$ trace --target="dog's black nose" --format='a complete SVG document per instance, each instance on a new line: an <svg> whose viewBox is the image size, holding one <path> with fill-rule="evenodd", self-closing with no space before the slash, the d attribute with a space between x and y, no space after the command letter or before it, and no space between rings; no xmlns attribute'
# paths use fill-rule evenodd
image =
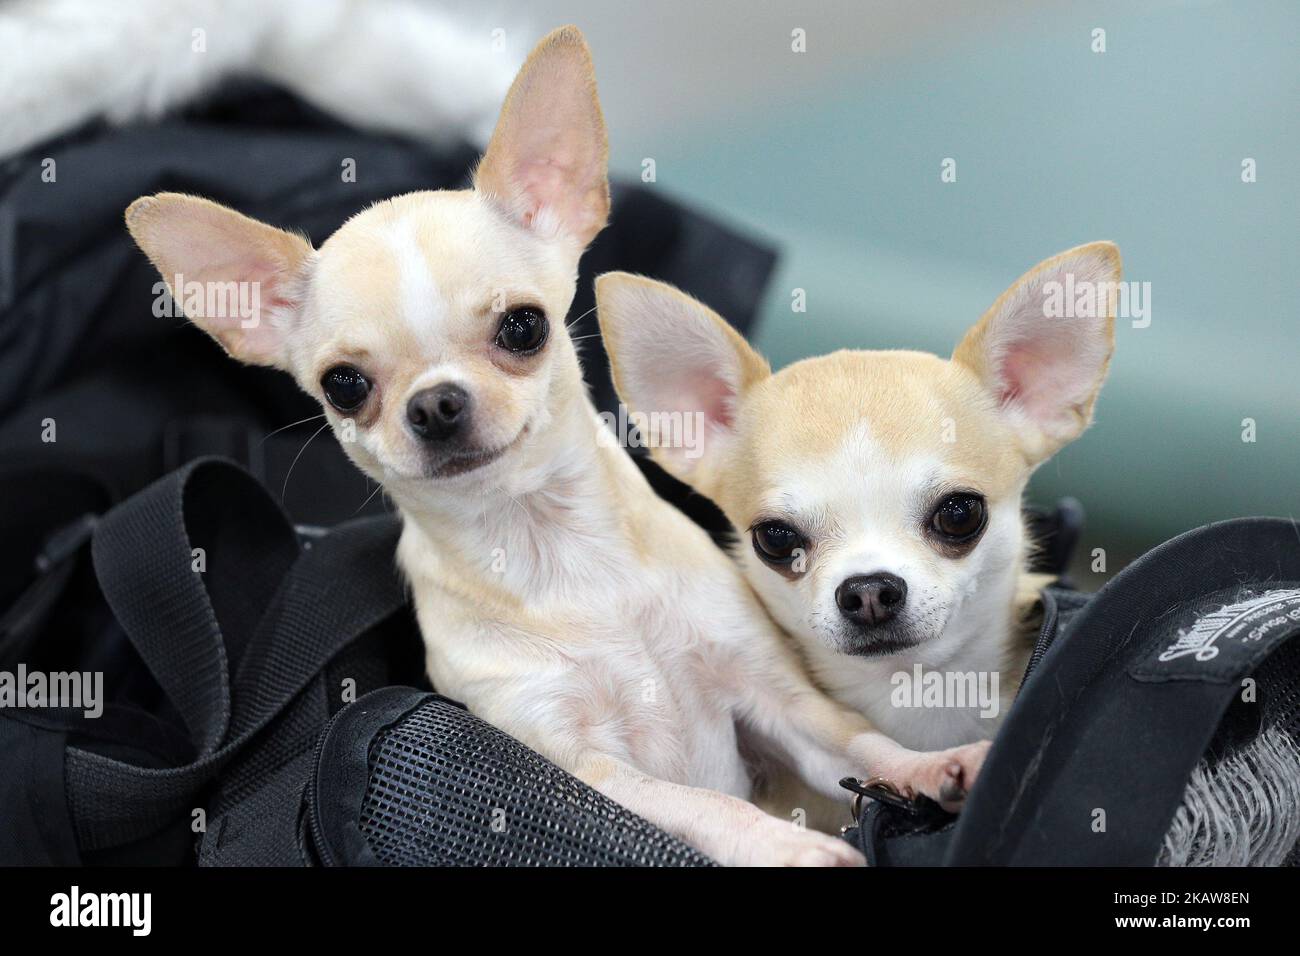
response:
<svg viewBox="0 0 1300 956"><path fill-rule="evenodd" d="M836 602L843 616L855 624L863 626L879 625L891 619L902 607L906 598L907 586L904 580L888 573L878 573L869 575L849 577L837 587L835 594Z"/></svg>
<svg viewBox="0 0 1300 956"><path fill-rule="evenodd" d="M468 421L470 416L470 396L458 384L444 383L421 391L411 397L407 406L407 418L412 431L422 439L440 441L453 437Z"/></svg>

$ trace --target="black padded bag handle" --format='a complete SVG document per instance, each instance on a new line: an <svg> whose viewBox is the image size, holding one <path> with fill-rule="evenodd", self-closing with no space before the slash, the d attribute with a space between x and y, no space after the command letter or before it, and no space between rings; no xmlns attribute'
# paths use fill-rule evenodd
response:
<svg viewBox="0 0 1300 956"><path fill-rule="evenodd" d="M1218 523L1188 532L1149 552L1110 581L1071 622L1068 638L1054 642L1016 700L956 826L945 862L951 865L1153 865L1191 773L1216 737L1230 709L1241 710L1242 679L1284 662L1300 639L1300 548L1294 522L1276 518L1248 518ZM1255 733L1262 714L1277 703L1262 698L1251 709ZM1200 634L1206 643L1199 654L1194 644ZM1272 620L1259 634L1249 629Z"/></svg>
<svg viewBox="0 0 1300 956"><path fill-rule="evenodd" d="M322 736L308 788L306 817L312 845L320 861L326 864L416 866L715 866L706 856L589 787L525 745L439 695L403 687L377 689L339 712Z"/></svg>

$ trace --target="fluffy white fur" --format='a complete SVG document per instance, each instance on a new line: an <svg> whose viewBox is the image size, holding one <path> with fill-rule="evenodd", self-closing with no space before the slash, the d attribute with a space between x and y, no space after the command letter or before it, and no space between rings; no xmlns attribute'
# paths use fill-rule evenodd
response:
<svg viewBox="0 0 1300 956"><path fill-rule="evenodd" d="M484 143L497 107L522 53L509 42L494 50L490 26L455 23L434 4L405 0L184 0L16 0L0 7L0 158L99 117L117 124L158 116L197 97L232 75L278 82L319 107L361 127L447 141L466 136ZM201 30L205 50L194 50L196 31Z"/></svg>
<svg viewBox="0 0 1300 956"><path fill-rule="evenodd" d="M1249 744L1212 765L1202 760L1186 787L1183 800L1165 836L1156 863L1162 866L1278 866L1284 864L1300 843L1300 747L1280 726L1269 726Z"/></svg>

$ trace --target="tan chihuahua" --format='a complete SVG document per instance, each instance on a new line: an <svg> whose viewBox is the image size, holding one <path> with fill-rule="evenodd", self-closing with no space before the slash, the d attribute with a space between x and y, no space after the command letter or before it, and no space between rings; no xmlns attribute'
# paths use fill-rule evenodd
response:
<svg viewBox="0 0 1300 956"><path fill-rule="evenodd" d="M950 360L908 351L844 351L795 363L776 374L719 315L670 286L618 272L597 279L598 314L617 389L628 406L652 426L645 440L661 465L715 501L749 540L737 552L741 568L775 619L797 640L816 683L904 746L930 750L991 738L1024 670L1031 644L1022 625L1028 548L1021 510L1022 494L1033 469L1086 429L1112 353L1114 316L1121 266L1117 247L1102 241L1073 249L1040 263L1005 292L961 341ZM656 415L702 412L707 441L691 458L660 443L653 432ZM1063 289L1080 297L1081 308L1056 318ZM990 678L995 700L979 700L972 681Z"/></svg>
<svg viewBox="0 0 1300 956"><path fill-rule="evenodd" d="M139 200L127 210L127 226L193 320L238 360L284 369L316 398L347 453L397 504L405 523L397 558L411 585L434 685L605 794L724 864L853 865L862 857L843 841L761 812L751 802L750 749L775 756L828 796L844 774L885 774L960 801L959 781L975 770L970 753L913 754L874 732L860 716L816 690L732 562L689 519L656 497L624 450L608 441L585 391L575 347L563 323L574 295L579 257L608 217L607 141L588 50L578 30L554 31L533 51L512 86L471 190L414 193L382 202L353 217L316 251L303 239L201 199L168 193ZM181 292L194 283L202 290L254 288L261 312L251 316Z"/></svg>

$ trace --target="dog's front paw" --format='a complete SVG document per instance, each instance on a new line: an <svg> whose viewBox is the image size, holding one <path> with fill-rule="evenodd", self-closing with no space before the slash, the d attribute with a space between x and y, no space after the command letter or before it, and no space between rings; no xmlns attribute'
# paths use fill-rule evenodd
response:
<svg viewBox="0 0 1300 956"><path fill-rule="evenodd" d="M948 812L958 812L974 784L991 745L988 740L940 751L915 753L903 760L895 775L887 778L909 797L922 794L936 801Z"/></svg>
<svg viewBox="0 0 1300 956"><path fill-rule="evenodd" d="M866 865L861 853L843 840L817 831L800 828L776 817L765 816L746 832L745 842L737 864L751 866L840 867L858 867Z"/></svg>

